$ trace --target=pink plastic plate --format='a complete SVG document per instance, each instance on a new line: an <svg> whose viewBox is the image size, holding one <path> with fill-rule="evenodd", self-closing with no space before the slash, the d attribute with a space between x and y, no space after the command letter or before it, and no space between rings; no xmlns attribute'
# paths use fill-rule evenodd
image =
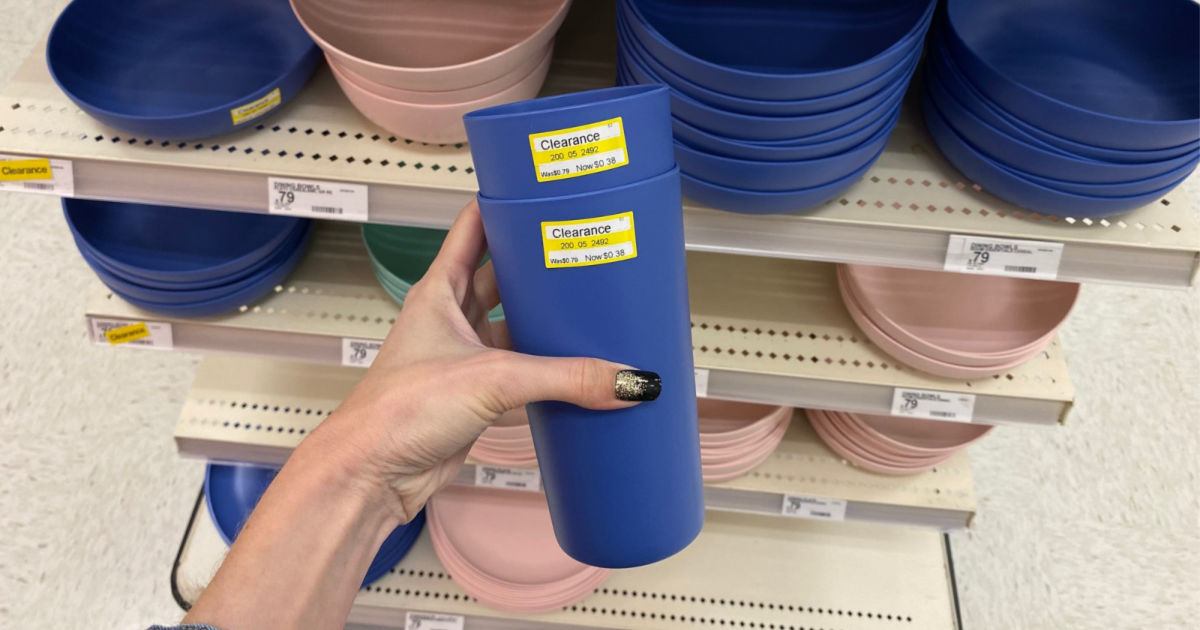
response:
<svg viewBox="0 0 1200 630"><path fill-rule="evenodd" d="M973 366L996 365L1045 348L1068 316L1079 295L1080 284L1027 279L858 265L839 265L839 280L848 284L863 312L881 329L900 344L931 358L949 363Z"/></svg>
<svg viewBox="0 0 1200 630"><path fill-rule="evenodd" d="M901 417L854 414L839 414L848 422L853 423L875 434L877 438L890 444L893 449L916 455L922 454L931 455L956 452L977 441L991 431L992 426L966 423L944 422Z"/></svg>
<svg viewBox="0 0 1200 630"><path fill-rule="evenodd" d="M737 459L720 463L702 463L702 473L705 483L714 483L728 480L739 477L748 473L768 459L782 440L790 426L792 415L788 414L783 417L765 440L752 450Z"/></svg>
<svg viewBox="0 0 1200 630"><path fill-rule="evenodd" d="M819 412L815 413L809 409L808 416L811 425L816 433L830 449L854 465L868 471L888 475L907 475L916 474L935 466L936 462L924 468L914 469L885 463L867 455L863 450L845 437L838 431L829 418Z"/></svg>
<svg viewBox="0 0 1200 630"><path fill-rule="evenodd" d="M748 438L754 441L771 430L783 415L791 414L793 410L788 407L782 407L702 398L697 400L698 406L700 440L702 447L738 444Z"/></svg>
<svg viewBox="0 0 1200 630"><path fill-rule="evenodd" d="M290 0L294 13L314 41L342 67L369 81L389 87L418 91L454 91L481 85L507 75L546 49L563 21L570 6L570 0L385 0Z"/></svg>

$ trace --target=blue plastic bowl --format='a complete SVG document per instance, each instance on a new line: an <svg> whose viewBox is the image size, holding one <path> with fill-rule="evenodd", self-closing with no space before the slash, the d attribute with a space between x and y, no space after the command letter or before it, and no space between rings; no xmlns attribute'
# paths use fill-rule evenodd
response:
<svg viewBox="0 0 1200 630"><path fill-rule="evenodd" d="M797 190L772 192L750 191L716 184L681 174L682 191L685 197L711 207L742 214L774 214L794 212L819 206L843 193L864 176L883 151L879 152L871 161L850 175L822 186Z"/></svg>
<svg viewBox="0 0 1200 630"><path fill-rule="evenodd" d="M1002 131L1045 150L1080 159L1112 164L1145 164L1153 166L1176 159L1191 160L1200 150L1200 141L1166 149L1135 151L1111 149L1080 143L1054 135L1020 120L993 102L973 85L957 64L944 40L944 31L939 30L932 38L931 62L938 70L945 86L961 102L967 105L974 114Z"/></svg>
<svg viewBox="0 0 1200 630"><path fill-rule="evenodd" d="M822 186L841 179L872 163L886 144L899 114L898 109L886 125L866 141L848 151L836 155L809 160L786 162L774 162L734 159L705 153L676 141L676 159L682 172L692 177L712 184L756 192L782 192Z"/></svg>
<svg viewBox="0 0 1200 630"><path fill-rule="evenodd" d="M903 99L908 83L907 79L888 88L885 99L865 113L854 116L841 111L805 116L783 117L756 116L723 111L704 104L674 90L670 91L670 105L672 116L715 135L746 141L777 141L819 143L853 133L884 117ZM662 83L635 57L624 54L621 58L626 76L640 84ZM915 68L918 58L913 58L905 71L909 76Z"/></svg>
<svg viewBox="0 0 1200 630"><path fill-rule="evenodd" d="M241 288L221 297L202 301L183 303L171 303L141 299L125 293L117 286L106 284L113 292L132 305L157 314L173 317L202 317L222 314L254 302L272 293L275 287L284 281L289 274L302 259L312 230L310 225L304 232L300 243L283 262L269 273L260 277L258 282ZM106 281L105 276L99 276L102 282Z"/></svg>
<svg viewBox="0 0 1200 630"><path fill-rule="evenodd" d="M1124 179L1129 170L1147 170L1144 165L1118 165L1083 161L1039 150L1002 134L973 115L940 85L935 74L927 77L926 87L930 98L951 127L982 154L1020 173L1032 181L1054 189L1081 194L1105 196L1130 196L1157 190L1181 178L1195 169L1197 162L1195 157L1165 171L1138 179Z"/></svg>
<svg viewBox="0 0 1200 630"><path fill-rule="evenodd" d="M157 139L196 139L227 133L262 120L263 116L294 98L305 84L321 55L292 13L287 0L208 0L201 2L164 2L160 0L74 0L62 11L50 33L45 55L51 75L68 97L91 116L120 131Z"/></svg>
<svg viewBox="0 0 1200 630"><path fill-rule="evenodd" d="M1006 111L1035 127L1080 143L1123 150L1157 150L1200 140L1200 6L1191 0L1152 0L1133 4L1120 0L948 0L946 7L946 33L951 52L975 86Z"/></svg>
<svg viewBox="0 0 1200 630"><path fill-rule="evenodd" d="M886 97L887 90L895 81L908 81L908 62L920 55L922 40L915 40L910 44L911 52L896 64L874 79L852 89L827 96L809 99L780 101L772 100L749 99L710 90L685 79L653 58L630 32L623 14L619 11L617 17L619 47L625 54L637 57L652 75L673 89L700 102L722 110L744 114L768 116L791 116L815 114L851 109L859 113L864 113Z"/></svg>
<svg viewBox="0 0 1200 630"><path fill-rule="evenodd" d="M257 503L277 474L277 469L243 464L227 465L210 463L206 470L204 489L206 508L222 540L228 545L232 545ZM361 585L366 586L384 575L403 559L416 541L424 525L425 514L423 509L409 523L399 526L386 538L368 569Z"/></svg>
<svg viewBox="0 0 1200 630"><path fill-rule="evenodd" d="M64 216L73 234L88 244L94 256L108 267L128 278L145 278L167 282L201 282L212 281L245 271L268 256L308 220L262 214L226 212L133 203L63 198Z"/></svg>
<svg viewBox="0 0 1200 630"><path fill-rule="evenodd" d="M493 199L531 199L584 193L627 184L663 174L675 167L671 139L668 92L665 87L654 85L608 88L529 100L478 110L465 115L464 119L480 193ZM620 117L627 163L610 168L605 166L568 176L539 177L539 168L534 163L533 143L557 140L532 136L594 125ZM574 160L589 160L590 156L570 157L571 147L565 147L561 152L564 163ZM575 134L561 133L566 139L585 138L592 132L585 129ZM547 169L558 168L558 161L545 163ZM550 146L546 151L539 150L539 155L546 155L555 147Z"/></svg>
<svg viewBox="0 0 1200 630"><path fill-rule="evenodd" d="M197 289L159 288L139 284L135 279L125 278L118 272L114 272L93 256L87 248L79 247L80 254L105 285L124 297L164 304L190 304L214 300L260 285L296 254L296 249L306 240L310 228L305 227L297 231L274 252L266 258L263 265L247 276L225 285Z"/></svg>
<svg viewBox="0 0 1200 630"><path fill-rule="evenodd" d="M784 3L767 0L695 3L684 0L621 0L632 31L651 56L687 80L714 91L750 99L791 100L818 98L850 90L872 81L896 65L910 52L910 44L923 38L936 4L933 0L827 0Z"/></svg>
<svg viewBox="0 0 1200 630"><path fill-rule="evenodd" d="M1045 214L1083 218L1097 218L1116 215L1142 207L1164 196L1183 179L1154 192L1128 197L1105 197L1074 194L1045 187L984 156L954 131L926 93L923 100L926 123L931 135L945 157L969 179L990 193L1019 206Z"/></svg>

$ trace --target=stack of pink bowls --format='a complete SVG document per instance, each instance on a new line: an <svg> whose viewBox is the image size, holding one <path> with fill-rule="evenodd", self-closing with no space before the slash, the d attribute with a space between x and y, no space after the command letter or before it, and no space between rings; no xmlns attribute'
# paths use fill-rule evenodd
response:
<svg viewBox="0 0 1200 630"><path fill-rule="evenodd" d="M527 613L552 611L577 602L592 593L609 576L609 570L585 565L567 556L560 548L555 538L545 497L539 493L491 490L460 486L448 486L437 493L427 505L427 524L435 552L454 581L483 604L502 610Z"/></svg>
<svg viewBox="0 0 1200 630"><path fill-rule="evenodd" d="M809 409L806 413L813 428L828 447L856 466L872 472L893 475L915 474L929 470L949 459L968 445L980 439L990 431L991 426L965 423L945 422L888 416L874 416Z"/></svg>
<svg viewBox="0 0 1200 630"><path fill-rule="evenodd" d="M855 265L838 265L839 288L847 310L864 335L890 356L913 368L946 378L971 379L1001 374L1036 357L1049 346L1077 300L1080 286L1075 283Z"/></svg>
<svg viewBox="0 0 1200 630"><path fill-rule="evenodd" d="M790 424L794 409L790 408L707 399L698 399L698 406L703 480L710 483L724 481L746 474L766 460L782 440Z"/></svg>
<svg viewBox="0 0 1200 630"><path fill-rule="evenodd" d="M324 53L336 79L351 103L367 118L395 135L430 143L454 143L467 141L461 116L477 109L532 98L538 94L549 68L555 36L569 8L571 0L508 0L499 3L488 0L289 0L298 20Z"/></svg>
<svg viewBox="0 0 1200 630"><path fill-rule="evenodd" d="M522 407L505 413L491 426L484 430L469 452L469 456L478 461L498 466L525 468L538 466L527 414Z"/></svg>

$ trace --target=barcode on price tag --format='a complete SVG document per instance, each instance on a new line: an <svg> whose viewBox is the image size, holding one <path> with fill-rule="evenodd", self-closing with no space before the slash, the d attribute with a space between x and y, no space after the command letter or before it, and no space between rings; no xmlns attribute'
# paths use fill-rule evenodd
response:
<svg viewBox="0 0 1200 630"><path fill-rule="evenodd" d="M695 381L696 397L707 397L708 393L709 374L709 370L701 368L695 368Z"/></svg>
<svg viewBox="0 0 1200 630"><path fill-rule="evenodd" d="M540 470L536 468L532 469L510 468L478 464L475 469L475 485L479 487L495 488L513 490L536 491L540 490Z"/></svg>
<svg viewBox="0 0 1200 630"><path fill-rule="evenodd" d="M89 321L90 335L94 343L102 345L126 345L156 349L173 349L173 334L171 324L164 322L146 322L127 320L92 318Z"/></svg>
<svg viewBox="0 0 1200 630"><path fill-rule="evenodd" d="M348 338L342 338L342 365L352 367L370 367L378 354L383 342L379 340L372 340Z"/></svg>
<svg viewBox="0 0 1200 630"><path fill-rule="evenodd" d="M69 197L74 196L73 168L71 161L67 160L25 157L9 155L0 155L0 190L48 194Z"/></svg>
<svg viewBox="0 0 1200 630"><path fill-rule="evenodd" d="M976 236L950 235L943 270L957 272L1048 280L1056 279L1064 247L1062 243L991 238Z"/></svg>
<svg viewBox="0 0 1200 630"><path fill-rule="evenodd" d="M412 612L407 612L405 616L405 630L463 630L465 621L463 616L438 613Z"/></svg>
<svg viewBox="0 0 1200 630"><path fill-rule="evenodd" d="M955 422L971 422L976 398L974 394L941 392L926 390L894 388L891 415Z"/></svg>
<svg viewBox="0 0 1200 630"><path fill-rule="evenodd" d="M817 520L844 521L848 501L841 499L832 499L817 497L793 495L784 495L781 510L782 515L792 517Z"/></svg>
<svg viewBox="0 0 1200 630"><path fill-rule="evenodd" d="M268 212L272 214L281 214L293 216L365 222L368 218L368 187L364 185L285 178L268 177Z"/></svg>

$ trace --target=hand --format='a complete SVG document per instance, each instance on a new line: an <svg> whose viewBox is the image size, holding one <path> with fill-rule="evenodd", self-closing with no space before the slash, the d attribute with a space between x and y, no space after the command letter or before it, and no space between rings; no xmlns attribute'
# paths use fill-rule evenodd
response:
<svg viewBox="0 0 1200 630"><path fill-rule="evenodd" d="M501 302L491 262L479 267L486 246L477 204L473 201L460 213L439 254L425 276L408 293L403 307L370 370L348 398L305 442L301 448L340 454L349 473L372 490L381 488L396 518L404 523L416 515L430 496L456 476L474 440L502 413L534 401L559 400L594 409L617 409L656 398L661 387L657 375L598 359L538 357L511 352L505 323L488 323L488 312Z"/></svg>

